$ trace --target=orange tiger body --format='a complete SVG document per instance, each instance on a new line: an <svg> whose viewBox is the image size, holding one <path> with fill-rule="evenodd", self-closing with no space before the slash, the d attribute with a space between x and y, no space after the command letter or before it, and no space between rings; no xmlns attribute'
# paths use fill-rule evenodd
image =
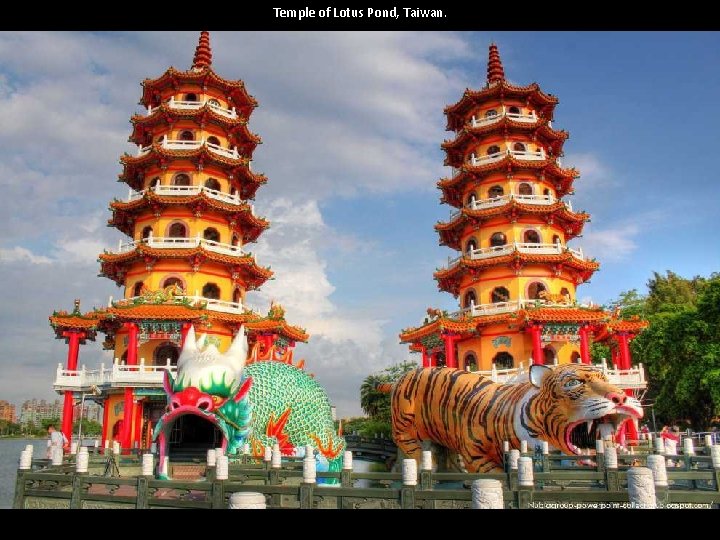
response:
<svg viewBox="0 0 720 540"><path fill-rule="evenodd" d="M594 442L594 430L602 417L618 425L627 418L641 418L643 413L640 403L609 383L600 370L581 364L566 364L553 369L543 366L532 366L527 382L499 384L484 376L450 368L420 368L404 375L393 388L391 406L393 437L397 445L409 458L420 459L422 441L432 441L456 452L462 457L469 472L487 472L499 468L503 460L503 441L509 441L511 448L520 448L520 440L527 440L531 446L544 439L552 447L570 455L581 451L572 441ZM580 433L587 425L589 434L585 437Z"/></svg>

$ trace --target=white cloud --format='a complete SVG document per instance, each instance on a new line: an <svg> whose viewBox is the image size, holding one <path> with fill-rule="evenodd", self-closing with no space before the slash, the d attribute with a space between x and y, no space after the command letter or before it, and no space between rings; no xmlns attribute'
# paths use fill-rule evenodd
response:
<svg viewBox="0 0 720 540"><path fill-rule="evenodd" d="M585 253L590 256L594 257L601 261L605 260L615 262L627 259L638 247L634 239L641 230L634 222L609 228L596 230L592 229L588 226L583 236L581 245Z"/></svg>
<svg viewBox="0 0 720 540"><path fill-rule="evenodd" d="M332 263L378 252L377 243L348 234L339 234L324 223L320 204L337 197L425 190L434 197L434 184L443 171L439 142L445 138L442 105L454 102L468 84L460 71L441 69L439 61L465 59L470 53L466 39L449 32L212 33L215 71L227 78L242 78L261 104L250 120L250 129L262 136L264 142L255 153L254 170L265 172L271 181L257 193L258 214L266 213L273 226L253 249L260 264L270 264L278 277L253 296L264 310L271 298L286 305L288 321L306 327L313 336L309 345L300 346L320 381L326 381L332 396L357 412L357 388L365 375L404 358L408 350L397 344L397 329L385 326L401 302L387 301L380 315L343 307L330 278ZM0 32L0 112L4 121L0 136L0 228L2 232L3 295L8 301L0 314L0 362L12 377L0 378L0 396L18 400L24 397L46 397L55 364L64 359L64 344L54 340L45 319L54 309L71 308L73 298L82 297L84 310L103 303L118 290L109 280L97 278L97 256L105 248L113 248L121 234L104 226L109 199L126 196L125 186L114 182L121 169L117 158L128 150L129 118L136 111L143 78L160 76L170 65L188 69L197 39L196 32L123 33ZM83 347L81 362L97 362L104 357L97 345ZM23 305L21 316L7 307ZM31 362L15 363L17 357L31 358ZM23 386L10 382L23 377Z"/></svg>
<svg viewBox="0 0 720 540"><path fill-rule="evenodd" d="M16 246L11 249L0 249L0 262L16 262L27 261L34 265L41 264L48 264L52 262L52 259L44 256L34 254L27 249L17 246Z"/></svg>

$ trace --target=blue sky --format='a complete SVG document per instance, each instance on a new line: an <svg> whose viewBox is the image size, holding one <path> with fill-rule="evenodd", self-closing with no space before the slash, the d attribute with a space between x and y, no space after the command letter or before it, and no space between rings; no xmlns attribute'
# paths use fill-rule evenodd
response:
<svg viewBox="0 0 720 540"><path fill-rule="evenodd" d="M454 308L457 302L447 293L439 293L431 274L453 252L440 246L432 225L448 218L449 208L440 204L436 181L447 173L439 145L447 137L443 107L458 100L465 89L484 85L488 43L498 42L507 78L518 85L537 81L544 90L559 97L554 126L570 131L563 162L581 169L572 205L593 215L582 238L572 242L601 261L601 269L578 295L603 304L629 288L643 289L651 272L669 269L688 276L720 270L720 244L713 235L720 224L720 188L715 157L720 146L718 96L720 92L720 33L644 32L369 32L212 32L213 66L222 77L243 79L260 104L249 124L264 140L255 153L253 170L265 172L270 181L257 194L256 211L272 220L272 227L252 249L277 275L250 302L264 313L271 298L285 304L289 321L308 327L312 341L297 352L328 390L341 415L359 414L358 387L364 376L407 357L406 349L396 342L399 329L419 323L427 307ZM0 230L0 294L0 398L17 402L30 397L53 397L50 386L57 363L65 361L66 345L54 339L46 319L53 309L70 308L74 297L82 297L84 310L105 304L108 296L122 294L109 280L98 277L97 253L116 244L121 234L104 226L109 199L126 196L127 188L116 182L119 155L128 150L129 118L137 108L142 78L159 76L167 67L189 68L198 32L80 33L4 33L0 34ZM96 343L81 348L81 362L91 366L110 359Z"/></svg>

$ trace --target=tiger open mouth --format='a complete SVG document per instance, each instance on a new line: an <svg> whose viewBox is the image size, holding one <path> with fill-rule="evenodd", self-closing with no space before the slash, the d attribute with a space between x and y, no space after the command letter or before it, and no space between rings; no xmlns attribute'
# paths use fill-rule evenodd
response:
<svg viewBox="0 0 720 540"><path fill-rule="evenodd" d="M570 451L576 455L594 455L596 447L596 440L600 438L598 429L601 423L605 423L610 424L613 428L612 432L614 436L624 421L642 417L636 413L632 412L628 414L624 413L609 414L600 418L580 420L569 425L565 433L565 442Z"/></svg>

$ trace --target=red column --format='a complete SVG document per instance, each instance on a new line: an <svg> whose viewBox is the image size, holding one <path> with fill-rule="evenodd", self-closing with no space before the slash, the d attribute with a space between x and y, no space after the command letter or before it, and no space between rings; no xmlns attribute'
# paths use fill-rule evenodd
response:
<svg viewBox="0 0 720 540"><path fill-rule="evenodd" d="M445 345L446 367L453 368L458 368L457 362L455 346L455 342L458 336L448 335L447 334L442 336Z"/></svg>
<svg viewBox="0 0 720 540"><path fill-rule="evenodd" d="M437 352L433 352L430 356L430 367L436 367L437 365Z"/></svg>
<svg viewBox="0 0 720 540"><path fill-rule="evenodd" d="M104 410L103 414L102 435L101 445L101 449L104 449L105 440L109 439L108 438L108 432L109 428L108 424L110 405L110 400L106 399L103 406Z"/></svg>
<svg viewBox="0 0 720 540"><path fill-rule="evenodd" d="M590 352L589 339L589 330L590 330L588 326L582 326L579 331L580 341L580 350L581 362L584 364L591 364Z"/></svg>
<svg viewBox="0 0 720 540"><path fill-rule="evenodd" d="M541 339L542 325L540 324L534 324L530 327L530 331L532 339L532 345L533 349L532 353L534 365L544 365L544 358Z"/></svg>
<svg viewBox="0 0 720 540"><path fill-rule="evenodd" d="M134 409L133 404L133 388L127 387L124 394L124 406L122 431L120 439L122 448L126 449L131 448L132 436L132 422ZM124 323L128 330L127 365L137 365L137 359L138 345L137 340L138 328L136 323Z"/></svg>
<svg viewBox="0 0 720 540"><path fill-rule="evenodd" d="M430 367L430 359L427 353L427 351L425 347L421 347L422 359L422 364L423 368L427 368Z"/></svg>
<svg viewBox="0 0 720 540"><path fill-rule="evenodd" d="M192 325L192 323L189 323L185 322L187 323L182 323L181 328L181 337L180 348L182 349L184 346L185 341L190 328Z"/></svg>
<svg viewBox="0 0 720 540"><path fill-rule="evenodd" d="M631 369L631 355L629 347L629 337L627 333L623 332L617 335L618 342L619 348L619 352L620 360L619 358L620 369Z"/></svg>
<svg viewBox="0 0 720 540"><path fill-rule="evenodd" d="M73 371L77 370L80 341L87 336L84 332L73 330L62 332L62 336L67 338L69 347L66 370ZM66 391L64 397L61 432L63 432L70 444L72 438L73 416L73 395L72 391Z"/></svg>

